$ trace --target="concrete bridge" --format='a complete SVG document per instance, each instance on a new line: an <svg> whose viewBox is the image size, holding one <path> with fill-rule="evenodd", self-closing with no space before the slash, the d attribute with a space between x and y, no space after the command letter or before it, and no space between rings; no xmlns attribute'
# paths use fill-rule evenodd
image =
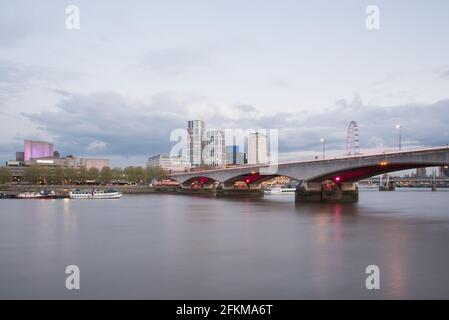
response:
<svg viewBox="0 0 449 320"><path fill-rule="evenodd" d="M184 173L172 174L170 178L181 183L183 191L189 191L205 189L215 189L218 194L228 195L247 193L258 193L254 190L260 190L260 183L277 176L285 176L302 182L296 191L296 201L331 201L354 202L358 201L358 192L357 181L381 174L396 171L425 167L445 166L449 164L449 147L383 153L367 155L362 155L321 160L307 161L278 164L277 166L259 165L245 165L231 168L195 171ZM236 182L243 183L247 188L236 188Z"/></svg>

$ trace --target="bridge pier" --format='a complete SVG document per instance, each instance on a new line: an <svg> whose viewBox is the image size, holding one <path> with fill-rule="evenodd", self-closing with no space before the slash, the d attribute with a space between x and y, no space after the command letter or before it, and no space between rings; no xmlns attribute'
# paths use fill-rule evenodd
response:
<svg viewBox="0 0 449 320"><path fill-rule="evenodd" d="M340 183L335 183L332 181L325 181L323 182L305 182L297 187L295 194L295 202L299 203L304 202L329 202L352 203L358 202L358 186L356 182Z"/></svg>
<svg viewBox="0 0 449 320"><path fill-rule="evenodd" d="M264 194L260 184L256 185L257 184L252 184L247 187L249 188L234 188L234 187L233 183L232 185L220 184L216 189L216 196L244 196L259 197L263 197Z"/></svg>

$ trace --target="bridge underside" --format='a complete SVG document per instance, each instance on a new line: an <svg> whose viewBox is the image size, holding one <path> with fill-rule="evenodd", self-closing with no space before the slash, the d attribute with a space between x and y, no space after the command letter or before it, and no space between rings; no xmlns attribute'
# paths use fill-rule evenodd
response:
<svg viewBox="0 0 449 320"><path fill-rule="evenodd" d="M329 173L316 177L306 180L312 182L320 182L324 181L329 180L344 182L355 182L375 176L387 173L412 169L427 167L434 167L442 165L440 164L428 164L406 163L399 163L395 164L377 165L351 168L341 170L334 172Z"/></svg>

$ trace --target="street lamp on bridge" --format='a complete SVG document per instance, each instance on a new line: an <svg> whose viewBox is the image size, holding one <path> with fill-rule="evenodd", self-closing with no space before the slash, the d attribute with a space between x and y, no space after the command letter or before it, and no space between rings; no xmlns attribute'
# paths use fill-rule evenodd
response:
<svg viewBox="0 0 449 320"><path fill-rule="evenodd" d="M326 142L325 138L321 138L320 140L322 144L323 152L322 150L323 156L323 160L325 160L325 142Z"/></svg>
<svg viewBox="0 0 449 320"><path fill-rule="evenodd" d="M402 137L402 125L398 124L396 125L396 129L398 129L398 135L399 135L398 137L399 151L401 151Z"/></svg>

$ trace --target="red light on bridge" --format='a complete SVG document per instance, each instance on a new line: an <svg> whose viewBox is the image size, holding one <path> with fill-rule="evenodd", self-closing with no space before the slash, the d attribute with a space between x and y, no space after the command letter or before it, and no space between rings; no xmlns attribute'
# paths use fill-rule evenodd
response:
<svg viewBox="0 0 449 320"><path fill-rule="evenodd" d="M342 177L339 176L335 177L335 182L340 182L341 178Z"/></svg>
<svg viewBox="0 0 449 320"><path fill-rule="evenodd" d="M249 179L246 179L246 180L247 185L250 181Z"/></svg>

